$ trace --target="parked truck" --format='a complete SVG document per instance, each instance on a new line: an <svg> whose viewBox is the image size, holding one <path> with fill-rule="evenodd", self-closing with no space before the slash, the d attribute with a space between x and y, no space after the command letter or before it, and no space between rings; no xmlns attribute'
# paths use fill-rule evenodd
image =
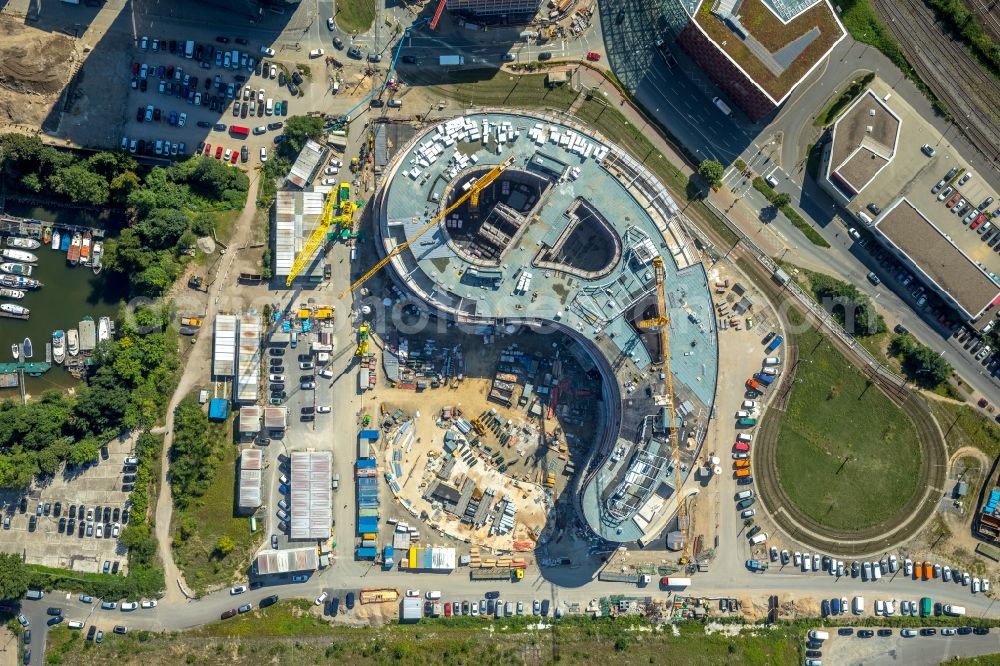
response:
<svg viewBox="0 0 1000 666"><path fill-rule="evenodd" d="M783 342L783 336L777 335L768 345L765 350L765 353L769 353L775 351Z"/></svg>
<svg viewBox="0 0 1000 666"><path fill-rule="evenodd" d="M190 59L194 58L195 42L192 40L188 40L185 45L185 49L184 54L185 58Z"/></svg>
<svg viewBox="0 0 1000 666"><path fill-rule="evenodd" d="M757 373L754 375L754 379L763 384L769 386L775 380L775 376L762 373Z"/></svg>
<svg viewBox="0 0 1000 666"><path fill-rule="evenodd" d="M465 64L464 56L458 55L440 55L439 58L439 66L456 66Z"/></svg>
<svg viewBox="0 0 1000 666"><path fill-rule="evenodd" d="M671 588L684 589L691 585L691 579L687 577L662 577L660 583L662 588Z"/></svg>
<svg viewBox="0 0 1000 666"><path fill-rule="evenodd" d="M470 569L470 580L520 580L523 576L523 570L506 567L487 567L485 568L474 568ZM516 574L520 571L521 575Z"/></svg>

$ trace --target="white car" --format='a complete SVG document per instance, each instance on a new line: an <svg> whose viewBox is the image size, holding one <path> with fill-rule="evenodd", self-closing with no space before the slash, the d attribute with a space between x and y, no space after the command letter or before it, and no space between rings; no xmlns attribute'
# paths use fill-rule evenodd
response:
<svg viewBox="0 0 1000 666"><path fill-rule="evenodd" d="M330 166L337 167L342 167L342 163L341 160L337 159L331 159L329 163Z"/></svg>
<svg viewBox="0 0 1000 666"><path fill-rule="evenodd" d="M335 167L328 167L325 169L325 173L329 175L334 175L339 173L339 168Z"/></svg>
<svg viewBox="0 0 1000 666"><path fill-rule="evenodd" d="M942 574L942 579L946 582L950 582L952 577L952 573L950 567L946 565L943 569Z"/></svg>
<svg viewBox="0 0 1000 666"><path fill-rule="evenodd" d="M974 577L972 580L972 592L977 594L980 590L981 584L979 577Z"/></svg>
<svg viewBox="0 0 1000 666"><path fill-rule="evenodd" d="M120 610L123 612L135 610L139 605L135 602L123 602L120 607Z"/></svg>
<svg viewBox="0 0 1000 666"><path fill-rule="evenodd" d="M259 152L261 162L266 162L267 160L267 154L266 147L261 146L260 150L260 154Z"/></svg>
<svg viewBox="0 0 1000 666"><path fill-rule="evenodd" d="M904 560L904 572L906 576L911 576L913 573L913 562L908 558Z"/></svg>
<svg viewBox="0 0 1000 666"><path fill-rule="evenodd" d="M223 159L228 162L232 156L232 152L233 152L231 148L226 148L225 151Z"/></svg>
<svg viewBox="0 0 1000 666"><path fill-rule="evenodd" d="M891 616L895 614L895 600L889 600L885 602L885 612L886 616Z"/></svg>
<svg viewBox="0 0 1000 666"><path fill-rule="evenodd" d="M113 527L112 528L112 537L114 538L118 538L120 534L121 530L121 527L119 523L114 523Z"/></svg>
<svg viewBox="0 0 1000 666"><path fill-rule="evenodd" d="M408 589L405 594L406 597L413 598L418 598L422 596L420 590Z"/></svg>
<svg viewBox="0 0 1000 666"><path fill-rule="evenodd" d="M328 370L324 370L320 371L319 375L325 378L332 379L334 375L333 371L326 369Z"/></svg>
<svg viewBox="0 0 1000 666"><path fill-rule="evenodd" d="M148 609L157 607L157 600L145 600L141 602L141 608Z"/></svg>
<svg viewBox="0 0 1000 666"><path fill-rule="evenodd" d="M322 605L328 597L328 594L325 590L320 596L315 599L314 604L318 606Z"/></svg>
<svg viewBox="0 0 1000 666"><path fill-rule="evenodd" d="M797 567L801 565L802 561L802 556L800 552L795 550L793 558L794 564Z"/></svg>
<svg viewBox="0 0 1000 666"><path fill-rule="evenodd" d="M258 90L257 97L258 103L263 104L264 102L265 94L265 90L262 88Z"/></svg>
<svg viewBox="0 0 1000 666"><path fill-rule="evenodd" d="M310 58L316 58L320 57L324 55L324 49L320 48L310 50L309 55Z"/></svg>
<svg viewBox="0 0 1000 666"><path fill-rule="evenodd" d="M319 413L330 413L331 411L331 407L329 406L321 405L316 407L316 412Z"/></svg>
<svg viewBox="0 0 1000 666"><path fill-rule="evenodd" d="M883 615L885 612L885 602L881 600L875 600L875 615Z"/></svg>
<svg viewBox="0 0 1000 666"><path fill-rule="evenodd" d="M99 523L98 523L96 527L96 532L95 530L96 538L102 538L104 530L103 529L103 525Z"/></svg>
<svg viewBox="0 0 1000 666"><path fill-rule="evenodd" d="M327 23L328 29L332 31L335 28L334 21L333 17L328 17L327 19Z"/></svg>
<svg viewBox="0 0 1000 666"><path fill-rule="evenodd" d="M956 630L953 628L943 628L941 631L941 635L944 636L952 636L956 635Z"/></svg>
<svg viewBox="0 0 1000 666"><path fill-rule="evenodd" d="M275 55L274 49L266 46L260 46L260 52L264 55L271 57Z"/></svg>
<svg viewBox="0 0 1000 666"><path fill-rule="evenodd" d="M277 78L277 73L278 71L276 65L271 64L273 65L270 65L270 78L275 79Z"/></svg>
<svg viewBox="0 0 1000 666"><path fill-rule="evenodd" d="M234 587L230 589L230 594L235 596L242 594L246 592L248 588L242 585Z"/></svg>
<svg viewBox="0 0 1000 666"><path fill-rule="evenodd" d="M742 410L754 411L757 409L757 405L756 401L752 400L744 400L741 405Z"/></svg>
<svg viewBox="0 0 1000 666"><path fill-rule="evenodd" d="M963 572L962 577L962 584L967 587L970 583L970 574L967 572Z"/></svg>
<svg viewBox="0 0 1000 666"><path fill-rule="evenodd" d="M337 183L337 179L335 178L325 178L321 181L323 185L331 186L335 186Z"/></svg>
<svg viewBox="0 0 1000 666"><path fill-rule="evenodd" d="M985 592L989 592L990 588L990 582L988 578L983 578L982 581L982 591Z"/></svg>
<svg viewBox="0 0 1000 666"><path fill-rule="evenodd" d="M179 114L178 121L178 126L180 127L184 127L186 123L186 113L183 112Z"/></svg>
<svg viewBox="0 0 1000 666"><path fill-rule="evenodd" d="M898 569L898 561L897 556L894 554L890 555L889 562L889 567L891 572L895 573Z"/></svg>

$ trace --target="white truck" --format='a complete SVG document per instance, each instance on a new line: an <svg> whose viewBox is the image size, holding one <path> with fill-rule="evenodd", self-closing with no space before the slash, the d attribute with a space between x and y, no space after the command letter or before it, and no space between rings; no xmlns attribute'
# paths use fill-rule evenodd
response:
<svg viewBox="0 0 1000 666"><path fill-rule="evenodd" d="M732 116L732 111L728 105L718 96L713 99L713 103L717 106L717 108L721 111L727 116Z"/></svg>

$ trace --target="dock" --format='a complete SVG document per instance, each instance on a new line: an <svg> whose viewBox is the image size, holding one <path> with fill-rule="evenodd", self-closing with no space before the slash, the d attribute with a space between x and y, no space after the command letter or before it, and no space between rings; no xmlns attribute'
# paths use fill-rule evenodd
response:
<svg viewBox="0 0 1000 666"><path fill-rule="evenodd" d="M23 370L27 375L38 376L51 369L52 365L46 362L11 362L9 363L0 363L0 376L10 374L16 375Z"/></svg>
<svg viewBox="0 0 1000 666"><path fill-rule="evenodd" d="M50 223L35 219L23 218L0 213L0 234L7 235L22 236L38 240L42 240L44 228L48 227L63 233L68 232L72 234L78 232L82 234L87 231L91 232L93 238L99 240L104 238L106 234L104 229L75 225Z"/></svg>

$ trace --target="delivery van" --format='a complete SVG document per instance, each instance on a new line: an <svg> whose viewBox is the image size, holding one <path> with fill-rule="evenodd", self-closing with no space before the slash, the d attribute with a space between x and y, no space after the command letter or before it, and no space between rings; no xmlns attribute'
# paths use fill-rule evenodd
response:
<svg viewBox="0 0 1000 666"><path fill-rule="evenodd" d="M734 468L739 469L749 467L750 463L748 459L743 459L734 461Z"/></svg>
<svg viewBox="0 0 1000 666"><path fill-rule="evenodd" d="M768 534L765 532L756 535L750 538L749 542L751 546L760 544L767 540Z"/></svg>
<svg viewBox="0 0 1000 666"><path fill-rule="evenodd" d="M753 490L746 490L740 492L735 495L735 500L738 501L752 497L753 497Z"/></svg>
<svg viewBox="0 0 1000 666"><path fill-rule="evenodd" d="M859 615L863 614L865 609L864 600L863 596L855 596L853 600L853 614Z"/></svg>
<svg viewBox="0 0 1000 666"><path fill-rule="evenodd" d="M779 357L766 357L763 362L764 366L773 366L780 365L781 361Z"/></svg>
<svg viewBox="0 0 1000 666"><path fill-rule="evenodd" d="M815 629L810 631L808 635L811 640L821 641L825 641L829 639L829 633L822 630Z"/></svg>

